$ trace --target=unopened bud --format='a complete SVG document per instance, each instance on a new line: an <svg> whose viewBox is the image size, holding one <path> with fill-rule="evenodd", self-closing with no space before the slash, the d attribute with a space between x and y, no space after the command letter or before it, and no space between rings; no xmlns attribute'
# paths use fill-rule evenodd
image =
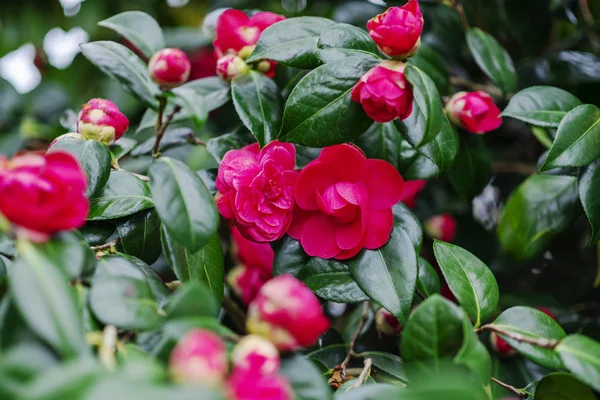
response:
<svg viewBox="0 0 600 400"><path fill-rule="evenodd" d="M280 360L278 351L272 343L263 337L255 335L248 335L241 339L235 347L232 354L232 358L234 369L249 371L261 375L275 375L279 369Z"/></svg>
<svg viewBox="0 0 600 400"><path fill-rule="evenodd" d="M148 65L150 75L154 81L163 87L168 88L178 87L187 81L191 70L191 63L188 57L182 50L175 48L166 48L155 53L151 58Z"/></svg>
<svg viewBox="0 0 600 400"><path fill-rule="evenodd" d="M242 58L230 54L219 58L217 62L217 68L216 66L217 73L221 78L227 81L230 81L237 76L241 74L247 73L249 69L248 65L244 62Z"/></svg>
<svg viewBox="0 0 600 400"><path fill-rule="evenodd" d="M129 122L126 116L120 112L117 106L112 102L105 99L96 98L92 99L82 106L81 111L78 117L78 131L84 139L99 141L107 145L123 136L129 126Z"/></svg>
<svg viewBox="0 0 600 400"><path fill-rule="evenodd" d="M398 335L402 331L403 327L402 325L390 312L383 308L380 308L377 312L375 316L376 327L378 331L385 335Z"/></svg>

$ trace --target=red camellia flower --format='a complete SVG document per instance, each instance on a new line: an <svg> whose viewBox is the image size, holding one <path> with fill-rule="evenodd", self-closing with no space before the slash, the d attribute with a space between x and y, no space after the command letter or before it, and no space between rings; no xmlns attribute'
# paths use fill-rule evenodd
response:
<svg viewBox="0 0 600 400"><path fill-rule="evenodd" d="M454 95L447 104L446 108L448 116L454 124L472 133L481 134L492 131L500 127L502 123L501 113L500 109L496 106L491 96L484 92L479 91L477 92L460 92Z"/></svg>
<svg viewBox="0 0 600 400"><path fill-rule="evenodd" d="M404 182L397 170L390 164L382 160L366 159L361 150L351 144L342 144L324 148L317 159L312 161L301 171L296 188L296 204L293 221L287 234L299 241L308 255L324 258L348 259L357 254L362 248L373 249L379 248L388 241L393 225L393 217L392 208L402 197Z"/></svg>
<svg viewBox="0 0 600 400"><path fill-rule="evenodd" d="M405 77L404 73L406 65L400 62L387 60L376 66L363 75L360 79L356 86L352 90L351 97L354 102L360 103L368 116L376 122L383 123L391 121L398 118L402 120L408 118L412 111L413 94L412 86Z"/></svg>
<svg viewBox="0 0 600 400"><path fill-rule="evenodd" d="M117 106L112 102L108 100L99 98L93 98L83 105L77 121L78 131L84 139L100 141L108 145L110 142L118 140L127 131L129 124L127 117L121 113Z"/></svg>
<svg viewBox="0 0 600 400"><path fill-rule="evenodd" d="M423 190L427 183L427 180L414 180L410 181L404 181L404 190L402 195L401 200L407 207L412 208L416 205L417 195Z"/></svg>
<svg viewBox="0 0 600 400"><path fill-rule="evenodd" d="M235 370L231 375L227 382L229 395L232 400L292 400L294 396L289 382L282 375L258 375L254 373L250 373L246 370Z"/></svg>
<svg viewBox="0 0 600 400"><path fill-rule="evenodd" d="M187 81L191 70L191 63L187 55L182 50L175 48L165 48L155 53L151 58L148 65L149 72L152 79L161 86L167 88L172 88L180 86Z"/></svg>
<svg viewBox="0 0 600 400"><path fill-rule="evenodd" d="M420 45L424 21L417 0L410 0L407 4L401 7L392 7L368 21L367 28L371 37L382 52L394 59L404 59L415 54Z"/></svg>
<svg viewBox="0 0 600 400"><path fill-rule="evenodd" d="M17 156L10 160L0 157L0 212L13 224L17 227L17 232L24 235L33 241L43 242L49 239L50 235L60 231L80 228L85 222L89 208L89 202L85 195L87 184L87 179L77 160L71 154L61 151L57 151L44 155L28 153Z"/></svg>
<svg viewBox="0 0 600 400"><path fill-rule="evenodd" d="M270 340L279 350L288 351L313 345L321 335L325 333L329 327L329 322L323 313L318 299L313 292L300 281L290 274L286 274L274 278L263 285L255 299L251 303L248 309L247 328L248 332L262 336Z"/></svg>
<svg viewBox="0 0 600 400"><path fill-rule="evenodd" d="M376 313L375 317L376 327L379 332L385 335L397 335L402 331L403 327L402 325L390 312L383 308L380 308Z"/></svg>
<svg viewBox="0 0 600 400"><path fill-rule="evenodd" d="M278 349L269 340L257 335L247 335L240 340L236 345L232 353L232 362L235 370L244 370L250 373L254 373L258 375L274 375L279 371L280 361Z"/></svg>
<svg viewBox="0 0 600 400"><path fill-rule="evenodd" d="M262 149L255 143L238 150L232 150L226 153L220 165L216 182L217 194L215 198L220 212L223 217L230 220L241 233L245 237L256 242L270 242L281 238L285 233L290 225L294 203L294 191L298 174L295 170L295 147L290 143L273 141Z"/></svg>
<svg viewBox="0 0 600 400"><path fill-rule="evenodd" d="M446 213L441 214L433 216L426 221L425 226L425 230L428 235L432 238L441 240L446 242L450 242L454 239L456 232L456 221L453 217Z"/></svg>

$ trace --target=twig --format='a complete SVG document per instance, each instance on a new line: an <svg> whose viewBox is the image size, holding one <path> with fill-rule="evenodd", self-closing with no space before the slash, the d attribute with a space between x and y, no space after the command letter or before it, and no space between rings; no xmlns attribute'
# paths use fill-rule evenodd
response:
<svg viewBox="0 0 600 400"><path fill-rule="evenodd" d="M529 337L521 334L509 331L503 328L496 325L491 324L489 325L485 325L475 331L478 333L485 331L489 331L506 336L519 342L531 344L542 348L549 349L553 349L557 347L560 342L554 339L536 338Z"/></svg>
<svg viewBox="0 0 600 400"><path fill-rule="evenodd" d="M197 145L206 146L206 143L202 140L196 137L193 133L189 133L186 137L187 142L191 144Z"/></svg>
<svg viewBox="0 0 600 400"><path fill-rule="evenodd" d="M493 377L491 377L492 382L493 382L517 395L521 398L524 399L528 398L528 394L527 394L516 388L512 386L502 382L497 379Z"/></svg>
<svg viewBox="0 0 600 400"><path fill-rule="evenodd" d="M246 331L246 316L245 314L235 301L228 296L223 297L223 306L231 318L236 327L243 335Z"/></svg>
<svg viewBox="0 0 600 400"><path fill-rule="evenodd" d="M469 25L464 9L460 0L454 0L453 5L454 9L456 10L459 15L462 24L464 29L467 30L469 29Z"/></svg>
<svg viewBox="0 0 600 400"><path fill-rule="evenodd" d="M354 353L354 348L357 340L362 330L367 318L369 309L369 303L364 301L363 306L363 310L359 324L352 338L349 346L349 350L345 358L340 366L342 370L341 376L345 381L346 375L346 369L349 362L351 358Z"/></svg>
<svg viewBox="0 0 600 400"><path fill-rule="evenodd" d="M166 103L165 99L161 99L159 105L155 136L156 136L153 150L152 155L155 158L159 157L160 153L159 150L161 141L167 128L173 119L176 114L181 110L181 106L175 106L173 110L166 118L164 122L162 122L163 118L162 117Z"/></svg>
<svg viewBox="0 0 600 400"><path fill-rule="evenodd" d="M117 238L107 243L101 245L95 246L90 246L91 250L95 251L99 251L108 249L115 246L120 242L121 238L119 237L118 237Z"/></svg>
<svg viewBox="0 0 600 400"><path fill-rule="evenodd" d="M369 374L370 374L372 366L372 359L367 357L364 361L364 367L357 379L357 381L354 387L358 387L362 385Z"/></svg>
<svg viewBox="0 0 600 400"><path fill-rule="evenodd" d="M584 20L588 27L593 27L595 23L594 17L589 5L589 0L579 0L579 4L581 12L583 16ZM593 29L588 34L589 39L593 47L597 50L600 45L600 41L597 34Z"/></svg>
<svg viewBox="0 0 600 400"><path fill-rule="evenodd" d="M502 90L495 86L490 84L480 84L461 77L452 76L450 79L450 83L455 86L459 86L473 91L483 91L494 97L501 98L505 97Z"/></svg>
<svg viewBox="0 0 600 400"><path fill-rule="evenodd" d="M493 173L516 173L527 176L534 174L538 171L535 166L518 162L502 161L497 161L492 163L492 169Z"/></svg>

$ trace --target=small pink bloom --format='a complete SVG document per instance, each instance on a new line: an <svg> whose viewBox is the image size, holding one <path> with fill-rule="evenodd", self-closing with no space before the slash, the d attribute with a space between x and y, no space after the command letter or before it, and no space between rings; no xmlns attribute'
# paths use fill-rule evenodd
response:
<svg viewBox="0 0 600 400"><path fill-rule="evenodd" d="M71 154L61 151L57 151L44 155L29 153L20 154L9 160L0 156L0 211L6 219L16 226L18 231L31 233L28 237L36 241L41 242L48 240L51 235L60 231L80 228L85 222L89 208L89 202L85 195L85 191L87 187L87 179L77 160Z"/></svg>
<svg viewBox="0 0 600 400"><path fill-rule="evenodd" d="M277 374L280 364L279 353L277 349L269 340L257 335L247 335L240 340L236 345L232 354L232 360L234 371L244 370L249 374L253 374L261 376L272 376Z"/></svg>
<svg viewBox="0 0 600 400"><path fill-rule="evenodd" d="M260 288L273 276L260 269L252 268L242 265L238 265L229 272L227 276L227 282L235 294L247 305L255 298Z"/></svg>
<svg viewBox="0 0 600 400"><path fill-rule="evenodd" d="M218 59L216 69L217 73L221 78L225 80L230 81L237 76L245 73L249 71L248 65L239 57L232 54L228 54L223 56Z"/></svg>
<svg viewBox="0 0 600 400"><path fill-rule="evenodd" d="M399 334L402 330L403 326L390 312L383 308L380 308L377 312L375 316L376 327L378 331L385 335L395 335Z"/></svg>
<svg viewBox="0 0 600 400"><path fill-rule="evenodd" d="M460 92L454 95L447 104L446 109L449 117L454 124L472 133L481 134L489 132L498 129L502 123L501 112L494 102L492 97L485 92L480 91L476 92Z"/></svg>
<svg viewBox="0 0 600 400"><path fill-rule="evenodd" d="M232 400L292 400L294 397L290 384L283 376L277 375L270 375L262 376L251 373L245 370L235 370L231 375L227 381L229 397Z"/></svg>
<svg viewBox="0 0 600 400"><path fill-rule="evenodd" d="M428 235L432 238L441 240L446 242L450 242L454 239L456 232L456 228L457 224L455 219L447 213L436 215L428 219L425 224L425 230Z"/></svg>
<svg viewBox="0 0 600 400"><path fill-rule="evenodd" d="M288 351L313 345L329 328L329 322L323 313L319 300L312 291L292 275L286 274L274 278L263 285L255 299L251 303L248 310L247 327L248 332L268 338L279 350Z"/></svg>
<svg viewBox="0 0 600 400"><path fill-rule="evenodd" d="M406 78L404 72L406 67L403 63L387 60L369 70L366 74L362 76L357 84L353 89L351 95L352 101L356 102L361 104L366 114L372 119L377 122L382 123L388 122L398 118L402 120L408 118L412 112L413 92L412 86Z"/></svg>
<svg viewBox="0 0 600 400"><path fill-rule="evenodd" d="M342 260L353 257L363 248L376 249L384 245L389 239L393 224L393 216L392 207L400 201L402 197L404 182L397 170L386 161L366 158L359 148L349 144L342 144L324 148L317 159L312 161L301 171L296 188L296 206L292 223L288 232L291 237L299 241L307 255L328 259L333 258Z"/></svg>
<svg viewBox="0 0 600 400"><path fill-rule="evenodd" d="M167 88L172 88L180 86L187 81L191 70L191 63L188 57L182 50L175 48L165 48L155 53L151 58L148 65L149 73L153 80L161 86Z"/></svg>
<svg viewBox="0 0 600 400"><path fill-rule="evenodd" d="M238 150L232 150L226 153L219 168L216 182L217 194L215 198L220 212L223 217L231 221L244 237L256 242L270 242L281 238L287 230L291 222L294 199L294 193L298 172L294 170L296 153L295 148L292 144L273 141L262 149L255 143Z"/></svg>
<svg viewBox="0 0 600 400"><path fill-rule="evenodd" d="M95 98L90 100L81 107L81 111L78 117L78 131L84 139L95 140L108 144L119 139L127 131L129 124L127 117L119 111L118 107L112 102L108 100L99 98Z"/></svg>
<svg viewBox="0 0 600 400"><path fill-rule="evenodd" d="M237 261L249 268L258 269L266 273L270 278L272 275L274 256L274 252L270 245L265 243L259 243L246 239L237 228L233 227L231 229L231 234L233 242L233 254Z"/></svg>
<svg viewBox="0 0 600 400"><path fill-rule="evenodd" d="M425 187L428 181L425 180L414 180L410 181L404 181L404 190L402 194L401 201L408 207L413 209L416 204L417 196Z"/></svg>
<svg viewBox="0 0 600 400"><path fill-rule="evenodd" d="M392 7L388 9L382 14L378 15L367 22L367 28L371 37L382 52L394 59L404 59L413 55L416 53L420 45L424 21L417 0L410 0L407 4L401 7Z"/></svg>
<svg viewBox="0 0 600 400"><path fill-rule="evenodd" d="M169 366L171 375L175 381L189 383L196 383L201 385L216 386L223 382L228 372L228 363L226 346L220 337L214 333L210 331L202 329L195 329L188 332L177 344L170 355Z"/></svg>

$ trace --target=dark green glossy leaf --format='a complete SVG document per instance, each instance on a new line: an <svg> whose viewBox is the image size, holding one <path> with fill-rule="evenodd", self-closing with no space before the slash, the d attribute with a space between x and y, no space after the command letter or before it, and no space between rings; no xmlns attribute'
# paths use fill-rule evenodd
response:
<svg viewBox="0 0 600 400"><path fill-rule="evenodd" d="M413 109L411 118L421 121L419 125L422 129L406 131L401 131L407 141L414 147L430 142L442 130L443 110L443 106L440 99L440 96L434 83L423 71L416 67L411 66L406 69L406 77L413 86L414 100Z"/></svg>
<svg viewBox="0 0 600 400"><path fill-rule="evenodd" d="M323 64L334 63L342 63L346 61L346 59L351 57L357 59L362 59L366 61L375 62L379 60L377 56L371 53L358 50L347 49L337 48L327 48L323 49L317 49L315 53L319 59Z"/></svg>
<svg viewBox="0 0 600 400"><path fill-rule="evenodd" d="M344 322L343 328L341 332L341 336L345 343L350 343L357 330L361 320L363 319L363 314L365 321L362 329L359 333L359 337L366 333L370 328L373 324L375 319L375 312L372 308L368 307L365 316L364 309L364 304L362 305L357 305L349 314Z"/></svg>
<svg viewBox="0 0 600 400"><path fill-rule="evenodd" d="M543 251L557 233L567 228L573 217L577 208L578 198L576 178L567 176L533 175L524 182L513 192L501 214L497 229L499 239L505 251L517 259L524 259L531 258Z"/></svg>
<svg viewBox="0 0 600 400"><path fill-rule="evenodd" d="M367 117L361 105L351 100L351 91L358 81L376 62L355 57L350 57L342 63L325 64L308 73L295 87L292 91L286 102L280 139L287 141L311 147L321 147L350 141L356 138L366 131L372 123L371 119Z"/></svg>
<svg viewBox="0 0 600 400"><path fill-rule="evenodd" d="M519 306L508 309L501 313L491 325L496 326L506 331L512 332L535 339L544 339L561 340L566 337L566 333L558 323L552 318L541 311L533 308ZM559 353L550 349L546 349L530 344L517 341L505 335L499 335L519 352L536 363L543 366L554 369L560 369L564 368Z"/></svg>
<svg viewBox="0 0 600 400"><path fill-rule="evenodd" d="M479 137L461 137L460 148L455 160L449 171L449 175L450 181L457 192L464 198L469 200L480 194L490 181L492 174L491 162L484 144L483 138Z"/></svg>
<svg viewBox="0 0 600 400"><path fill-rule="evenodd" d="M506 93L513 92L517 86L517 75L511 57L502 47L495 38L483 31L477 28L472 28L467 31L467 43L472 54L476 62L486 75L499 87Z"/></svg>
<svg viewBox="0 0 600 400"><path fill-rule="evenodd" d="M341 303L356 303L368 300L369 298L359 287L351 276L350 271L347 265L335 260L327 260L315 257L310 260L306 266L302 268L299 277L316 295L325 300Z"/></svg>
<svg viewBox="0 0 600 400"><path fill-rule="evenodd" d="M400 202L393 207L393 210L395 225L404 231L410 239L414 247L417 254L420 252L423 239L423 231L419 220L404 203Z"/></svg>
<svg viewBox="0 0 600 400"><path fill-rule="evenodd" d="M111 166L111 157L109 149L102 143L92 140L85 140L68 137L60 140L52 146L49 152L64 151L68 152L77 158L87 177L88 185L86 192L87 198L92 198L99 194L109 178Z"/></svg>
<svg viewBox="0 0 600 400"><path fill-rule="evenodd" d="M364 30L352 25L343 23L338 23L327 27L320 36L318 43L318 49L346 49L368 53L377 57L379 53L377 46L370 37L368 33Z"/></svg>
<svg viewBox="0 0 600 400"><path fill-rule="evenodd" d="M130 153L137 144L137 141L133 139L125 137L122 137L110 146L110 150L114 159L118 160L126 155Z"/></svg>
<svg viewBox="0 0 600 400"><path fill-rule="evenodd" d="M216 301L215 298L205 285L197 281L192 281L186 283L180 288L175 291L170 297L165 309L169 319L192 317L217 317L219 312L219 306Z"/></svg>
<svg viewBox="0 0 600 400"><path fill-rule="evenodd" d="M147 65L130 50L124 46L114 42L106 41L97 41L80 45L81 51L84 56L109 76L118 80L124 88L135 96L146 105L155 109L158 103L156 96L161 95L161 89L151 79L147 70Z"/></svg>
<svg viewBox="0 0 600 400"><path fill-rule="evenodd" d="M311 361L298 355L292 355L282 360L280 369L280 373L288 379L297 398L304 400L326 400L332 397L330 388L321 374Z"/></svg>
<svg viewBox="0 0 600 400"><path fill-rule="evenodd" d="M596 161L588 166L579 177L578 184L579 197L580 197L585 213L592 228L592 236L590 239L590 245L600 240L600 203L598 200L600 197L600 161Z"/></svg>
<svg viewBox="0 0 600 400"><path fill-rule="evenodd" d="M194 123L196 127L202 127L204 124L208 116L208 108L204 101L204 97L198 93L193 89L182 86L171 90L175 95L173 102L181 107L181 115L178 119L182 120L191 119Z"/></svg>
<svg viewBox="0 0 600 400"><path fill-rule="evenodd" d="M407 64L417 67L426 73L432 79L441 95L446 95L450 93L450 86L448 69L446 60L432 47L425 43L421 43L418 52L408 60Z"/></svg>
<svg viewBox="0 0 600 400"><path fill-rule="evenodd" d="M600 391L600 343L580 334L574 334L567 337L557 346L556 350L560 355L562 361L567 369L581 380L591 386L597 391Z"/></svg>
<svg viewBox="0 0 600 400"><path fill-rule="evenodd" d="M200 250L213 236L216 232L218 221L218 214L212 196L200 179L189 167L180 161L162 156L152 164L149 169L150 185L156 209L164 226L173 238L192 252Z"/></svg>
<svg viewBox="0 0 600 400"><path fill-rule="evenodd" d="M314 53L317 48L317 44L321 33L334 22L326 18L314 17L298 17L296 18L290 18L279 22L269 27L262 33L252 54L248 57L247 62L252 62L264 59L274 60L286 65L294 67L308 69L316 67L319 63Z"/></svg>
<svg viewBox="0 0 600 400"><path fill-rule="evenodd" d="M297 276L305 265L308 263L311 258L304 252L299 242L286 235L281 239L271 244L275 254L273 266L273 275L276 276L288 273Z"/></svg>
<svg viewBox="0 0 600 400"><path fill-rule="evenodd" d="M148 14L138 11L128 11L113 16L98 23L98 25L105 27L114 31L127 40L149 59L155 53L165 47L164 39L161 28L155 20Z"/></svg>
<svg viewBox="0 0 600 400"><path fill-rule="evenodd" d="M88 245L78 233L74 232L62 232L44 244L34 245L38 251L50 260L55 265L60 267L67 275L68 279L74 279L89 273L94 270L96 263L95 255Z"/></svg>
<svg viewBox="0 0 600 400"><path fill-rule="evenodd" d="M395 168L399 168L400 150L401 144L404 140L393 122L389 122L384 124L375 123L362 135L356 140L356 144L363 150L368 158L374 158L384 160L392 164Z"/></svg>
<svg viewBox="0 0 600 400"><path fill-rule="evenodd" d="M90 199L90 211L87 219L92 221L114 219L134 214L140 211L150 208L154 206L148 186L145 182L130 173L122 170L112 171L106 184L99 194Z"/></svg>
<svg viewBox="0 0 600 400"><path fill-rule="evenodd" d="M543 378L537 385L535 391L535 400L593 400L596 398L591 389L584 384L572 375L565 373L552 373Z"/></svg>
<svg viewBox="0 0 600 400"><path fill-rule="evenodd" d="M485 385L489 385L492 369L492 361L489 353L485 346L480 341L473 328L473 324L469 320L467 316L464 314L462 319L463 325L463 342L461 347L456 355L453 359L454 363L465 366L471 370L480 380Z"/></svg>
<svg viewBox="0 0 600 400"><path fill-rule="evenodd" d="M347 347L345 344L341 343L323 347L319 349L306 354L306 357L313 361L317 361L322 364L329 369L334 367L342 362L346 356L347 352Z"/></svg>
<svg viewBox="0 0 600 400"><path fill-rule="evenodd" d="M148 264L152 264L157 260L161 253L160 234L160 220L156 212L152 209L140 212L117 223L117 228L120 238L119 247L123 249L123 252L140 259Z"/></svg>
<svg viewBox="0 0 600 400"><path fill-rule="evenodd" d="M197 280L205 284L220 305L223 297L224 279L224 259L221 242L218 234L213 235L208 242L201 249L194 253L185 247L177 243L169 232L163 226L161 233L162 248L166 258L178 279L184 282Z"/></svg>
<svg viewBox="0 0 600 400"><path fill-rule="evenodd" d="M377 384L373 385L367 385L343 392L337 392L333 400L368 400L391 399L412 399L412 397L404 397L406 394L404 390L400 387L387 384Z"/></svg>
<svg viewBox="0 0 600 400"><path fill-rule="evenodd" d="M82 235L84 239L90 246L101 245L107 243L115 231L115 227L112 223L106 222L94 222L88 221L79 231Z"/></svg>
<svg viewBox="0 0 600 400"><path fill-rule="evenodd" d="M374 301L389 311L403 324L408 319L415 289L418 272L416 253L412 242L401 226L395 223L389 241L382 247L376 250L364 250L357 256L349 261L350 273L360 288Z"/></svg>
<svg viewBox="0 0 600 400"><path fill-rule="evenodd" d="M431 265L428 261L421 257L418 257L418 264L419 274L417 280L417 284L416 288L423 296L428 297L436 293L440 293L440 282L439 277L437 272Z"/></svg>
<svg viewBox="0 0 600 400"><path fill-rule="evenodd" d="M219 163L221 162L224 156L228 151L241 148L254 142L255 138L245 129L238 129L233 132L209 139L206 144L207 150L215 159Z"/></svg>
<svg viewBox="0 0 600 400"><path fill-rule="evenodd" d="M404 383L408 382L402 359L398 356L394 354L382 352L374 351L367 351L360 354L365 358L369 358L373 361L373 365L380 370L385 372L397 378Z"/></svg>
<svg viewBox="0 0 600 400"><path fill-rule="evenodd" d="M494 314L498 305L499 297L498 285L493 273L482 261L466 250L456 245L436 240L433 247L436 259L449 287L461 306L473 321L476 329Z"/></svg>
<svg viewBox="0 0 600 400"><path fill-rule="evenodd" d="M535 86L520 91L513 96L502 115L506 117L511 117L536 126L554 128L558 128L560 123L567 113L577 106L581 105L581 101L567 91L559 88L548 86Z"/></svg>
<svg viewBox="0 0 600 400"><path fill-rule="evenodd" d="M230 100L230 84L219 77L213 76L215 77L208 77L190 81L180 87L182 88L191 89L195 91L204 98L205 104L209 112L219 108Z"/></svg>
<svg viewBox="0 0 600 400"><path fill-rule="evenodd" d="M255 136L261 147L265 145L277 137L280 128L282 111L281 99L278 87L273 80L260 72L250 71L249 73L239 75L233 79L231 87L233 102L238 115L244 124L252 133Z"/></svg>

